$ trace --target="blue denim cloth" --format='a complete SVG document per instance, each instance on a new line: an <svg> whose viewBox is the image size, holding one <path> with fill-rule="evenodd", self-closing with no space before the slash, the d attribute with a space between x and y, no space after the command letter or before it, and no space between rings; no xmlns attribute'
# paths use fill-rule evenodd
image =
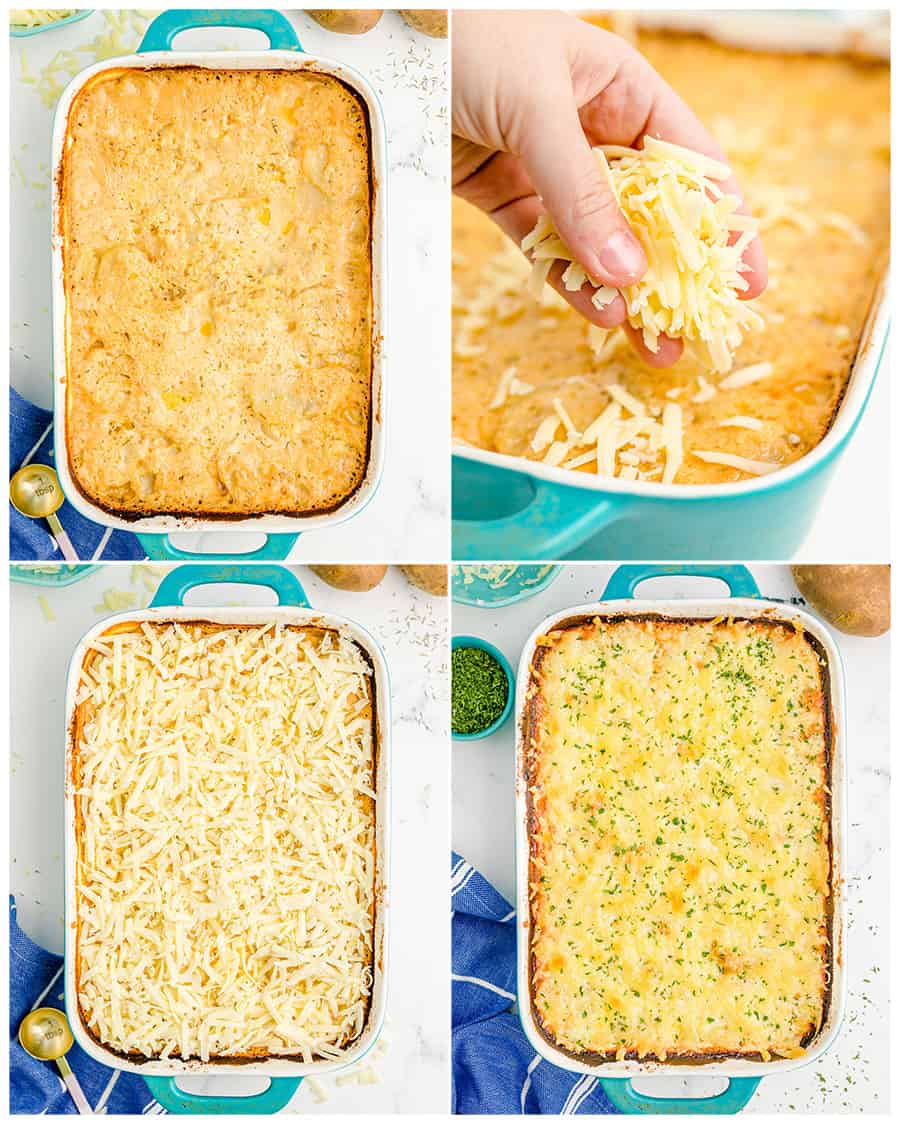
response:
<svg viewBox="0 0 900 1125"><path fill-rule="evenodd" d="M10 1110L13 1114L77 1114L77 1109L54 1064L33 1060L18 1043L18 1029L26 1014L35 1007L53 1007L65 1010L63 994L63 958L38 946L26 936L17 923L15 901L10 897ZM142 1078L137 1075L112 1070L91 1059L76 1044L66 1056L91 1107L108 1114L148 1114L165 1112L150 1094Z"/></svg>
<svg viewBox="0 0 900 1125"><path fill-rule="evenodd" d="M52 412L32 404L10 387L10 474L15 473L31 452L29 462L54 466ZM60 561L62 557L45 521L30 519L19 514L10 503L10 558L15 561ZM68 534L80 560L91 562L108 529L84 518L66 501L57 514L64 529ZM139 560L147 557L135 535L117 530L110 534L96 560Z"/></svg>
<svg viewBox="0 0 900 1125"><path fill-rule="evenodd" d="M509 903L466 861L454 853L451 866L452 918L453 1113L458 1114L615 1114L596 1077L580 1075L557 1068L538 1055L525 1036L514 1008L516 1000L516 915Z"/></svg>

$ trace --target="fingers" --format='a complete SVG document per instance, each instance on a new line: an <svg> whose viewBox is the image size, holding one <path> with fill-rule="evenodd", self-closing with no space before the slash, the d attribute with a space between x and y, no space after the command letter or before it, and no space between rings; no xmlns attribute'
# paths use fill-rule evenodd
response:
<svg viewBox="0 0 900 1125"><path fill-rule="evenodd" d="M519 162L511 154L497 153L486 161L473 161L477 166L477 172L457 185L456 190L463 198L487 212L510 239L518 245L531 230L544 210ZM650 352L644 344L642 334L625 324L626 306L620 294L605 308L599 309L592 303L593 289L588 283L576 292L567 290L562 280L566 264L558 261L552 268L547 280L553 289L563 297L570 306L591 323L606 330L624 325L630 341L647 365L658 368L670 366L680 358L683 348L680 341L661 337L657 353Z"/></svg>
<svg viewBox="0 0 900 1125"><path fill-rule="evenodd" d="M570 98L570 103L553 104L523 127L519 154L524 169L553 220L559 233L580 263L593 275L609 286L619 288L635 283L646 272L647 260L643 248L631 230L592 151Z"/></svg>
<svg viewBox="0 0 900 1125"><path fill-rule="evenodd" d="M660 336L657 342L659 347L655 353L649 350L644 342L642 332L626 323L623 327L627 336L644 363L648 366L660 369L669 367L676 363L682 356L684 348L683 341L665 336Z"/></svg>
<svg viewBox="0 0 900 1125"><path fill-rule="evenodd" d="M624 323L626 308L622 295L617 295L611 303L601 310L592 303L594 288L587 282L579 291L568 291L561 280L567 263L555 262L546 280L571 306L591 323L605 329L610 329ZM544 210L539 199L532 194L526 197L516 199L490 212L491 216L504 232L518 245L531 230Z"/></svg>

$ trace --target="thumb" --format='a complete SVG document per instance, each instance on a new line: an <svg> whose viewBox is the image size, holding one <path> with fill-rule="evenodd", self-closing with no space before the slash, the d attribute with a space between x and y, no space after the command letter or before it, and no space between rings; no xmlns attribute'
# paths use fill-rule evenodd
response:
<svg viewBox="0 0 900 1125"><path fill-rule="evenodd" d="M542 112L524 132L520 154L523 166L562 238L580 263L593 276L610 286L618 288L635 283L645 272L648 264L644 250L629 226L587 140L573 102L570 106L552 109L550 121Z"/></svg>

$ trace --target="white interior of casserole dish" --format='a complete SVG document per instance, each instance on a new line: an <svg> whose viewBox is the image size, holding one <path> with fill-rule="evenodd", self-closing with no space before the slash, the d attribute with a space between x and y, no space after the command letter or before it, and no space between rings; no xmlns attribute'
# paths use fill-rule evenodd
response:
<svg viewBox="0 0 900 1125"><path fill-rule="evenodd" d="M297 607L203 608L188 606L150 608L139 613L125 613L106 618L86 633L72 655L66 687L65 875L65 1003L73 1033L80 1046L94 1059L109 1067L141 1074L167 1076L225 1074L276 1077L299 1077L336 1071L359 1061L377 1041L385 1018L387 995L390 812L390 689L387 663L375 639L361 626L342 617ZM81 1019L75 985L77 900L76 877L75 799L71 782L73 749L71 738L76 696L83 661L92 640L116 624L140 622L203 621L226 624L260 625L269 623L306 624L336 629L363 648L373 665L377 722L375 912L375 941L373 955L373 985L369 1015L363 1032L340 1060L303 1061L273 1056L256 1062L236 1062L169 1059L140 1062L129 1061L95 1041Z"/></svg>
<svg viewBox="0 0 900 1125"><path fill-rule="evenodd" d="M359 513L372 497L382 475L385 452L384 420L386 412L385 364L387 273L387 144L383 113L374 89L359 72L336 61L301 52L270 50L262 51L161 51L106 60L85 69L69 84L59 100L55 114L52 145L53 192L51 218L55 452L56 466L66 498L84 517L102 525L141 533L169 533L183 531L255 531L265 533L299 532L336 525ZM215 69L311 70L341 79L364 99L369 115L372 175L374 183L372 223L372 369L369 458L364 478L356 491L333 512L299 517L275 514L238 518L155 515L137 519L125 519L101 508L82 494L70 474L65 420L67 372L66 325L67 316L59 192L63 152L70 108L76 95L94 76L107 70L127 67L153 69L190 65Z"/></svg>
<svg viewBox="0 0 900 1125"><path fill-rule="evenodd" d="M844 963L846 948L845 882L846 826L846 731L843 669L837 645L822 624L806 612L789 605L748 598L658 600L633 598L574 606L555 613L541 621L526 641L518 666L516 689L516 779L517 986L519 1015L526 1035L536 1052L555 1065L569 1071L613 1078L664 1075L684 1078L697 1073L726 1077L758 1076L791 1070L813 1061L828 1049L837 1035L844 1014L846 986ZM649 1059L588 1063L575 1059L551 1045L542 1035L532 1013L530 999L530 960L529 845L525 774L525 749L522 731L525 697L537 639L560 623L575 618L594 615L631 616L651 613L673 618L713 618L719 616L777 619L794 623L817 639L826 655L832 714L831 777L832 901L832 974L827 1017L803 1056L795 1059L773 1059L767 1062L734 1058L703 1062L661 1062Z"/></svg>
<svg viewBox="0 0 900 1125"><path fill-rule="evenodd" d="M632 482L549 466L537 461L484 450L454 438L453 453L461 457L540 479L589 491L648 498L689 499L737 497L791 483L829 459L851 430L861 414L876 375L890 320L889 275L887 271L875 294L860 337L859 348L836 417L821 442L801 458L777 472L735 483L694 485L667 485L651 482ZM889 58L889 43L876 28L866 32L835 19L824 18L829 13L736 12L723 11L683 13L663 12L634 12L637 24L662 30L699 32L725 45L761 50L805 51L822 54L849 51L875 58Z"/></svg>

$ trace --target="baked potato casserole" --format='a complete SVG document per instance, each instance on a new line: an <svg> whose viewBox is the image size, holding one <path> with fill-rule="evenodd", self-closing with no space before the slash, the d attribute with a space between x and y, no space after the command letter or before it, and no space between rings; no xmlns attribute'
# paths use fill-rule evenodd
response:
<svg viewBox="0 0 900 1125"><path fill-rule="evenodd" d="M264 514L304 515L334 511L360 487L369 459L372 367L372 184L368 111L360 97L336 77L307 70L223 70L186 66L102 70L76 94L68 114L59 185L66 317L66 431L70 475L82 495L104 510L123 518L170 515L236 518Z"/></svg>
<svg viewBox="0 0 900 1125"><path fill-rule="evenodd" d="M102 1046L131 1059L236 1060L286 1056L303 1060L338 1059L365 1029L373 982L375 898L375 696L371 664L359 646L335 629L288 625L227 625L191 621L127 623L113 626L92 641L83 662L73 721L70 782L75 794L76 992L83 1025Z"/></svg>
<svg viewBox="0 0 900 1125"><path fill-rule="evenodd" d="M663 31L640 31L636 45L716 135L757 219L771 268L769 289L748 305L763 323L748 328L725 377L688 353L671 369L645 367L619 329L609 333L590 325L546 285L538 301L528 291L529 263L481 211L457 199L453 210L454 301L453 434L461 443L585 474L675 485L728 483L763 476L799 460L824 438L842 401L868 311L887 262L889 247L890 64L855 57L773 52L725 46L700 36Z"/></svg>
<svg viewBox="0 0 900 1125"><path fill-rule="evenodd" d="M802 1055L827 1015L831 963L830 708L824 655L813 638L790 624L771 619L675 619L647 616L577 618L556 626L535 645L522 720L528 818L530 995L527 999L541 1035L558 1050L585 1062L630 1059L794 1058Z"/></svg>

